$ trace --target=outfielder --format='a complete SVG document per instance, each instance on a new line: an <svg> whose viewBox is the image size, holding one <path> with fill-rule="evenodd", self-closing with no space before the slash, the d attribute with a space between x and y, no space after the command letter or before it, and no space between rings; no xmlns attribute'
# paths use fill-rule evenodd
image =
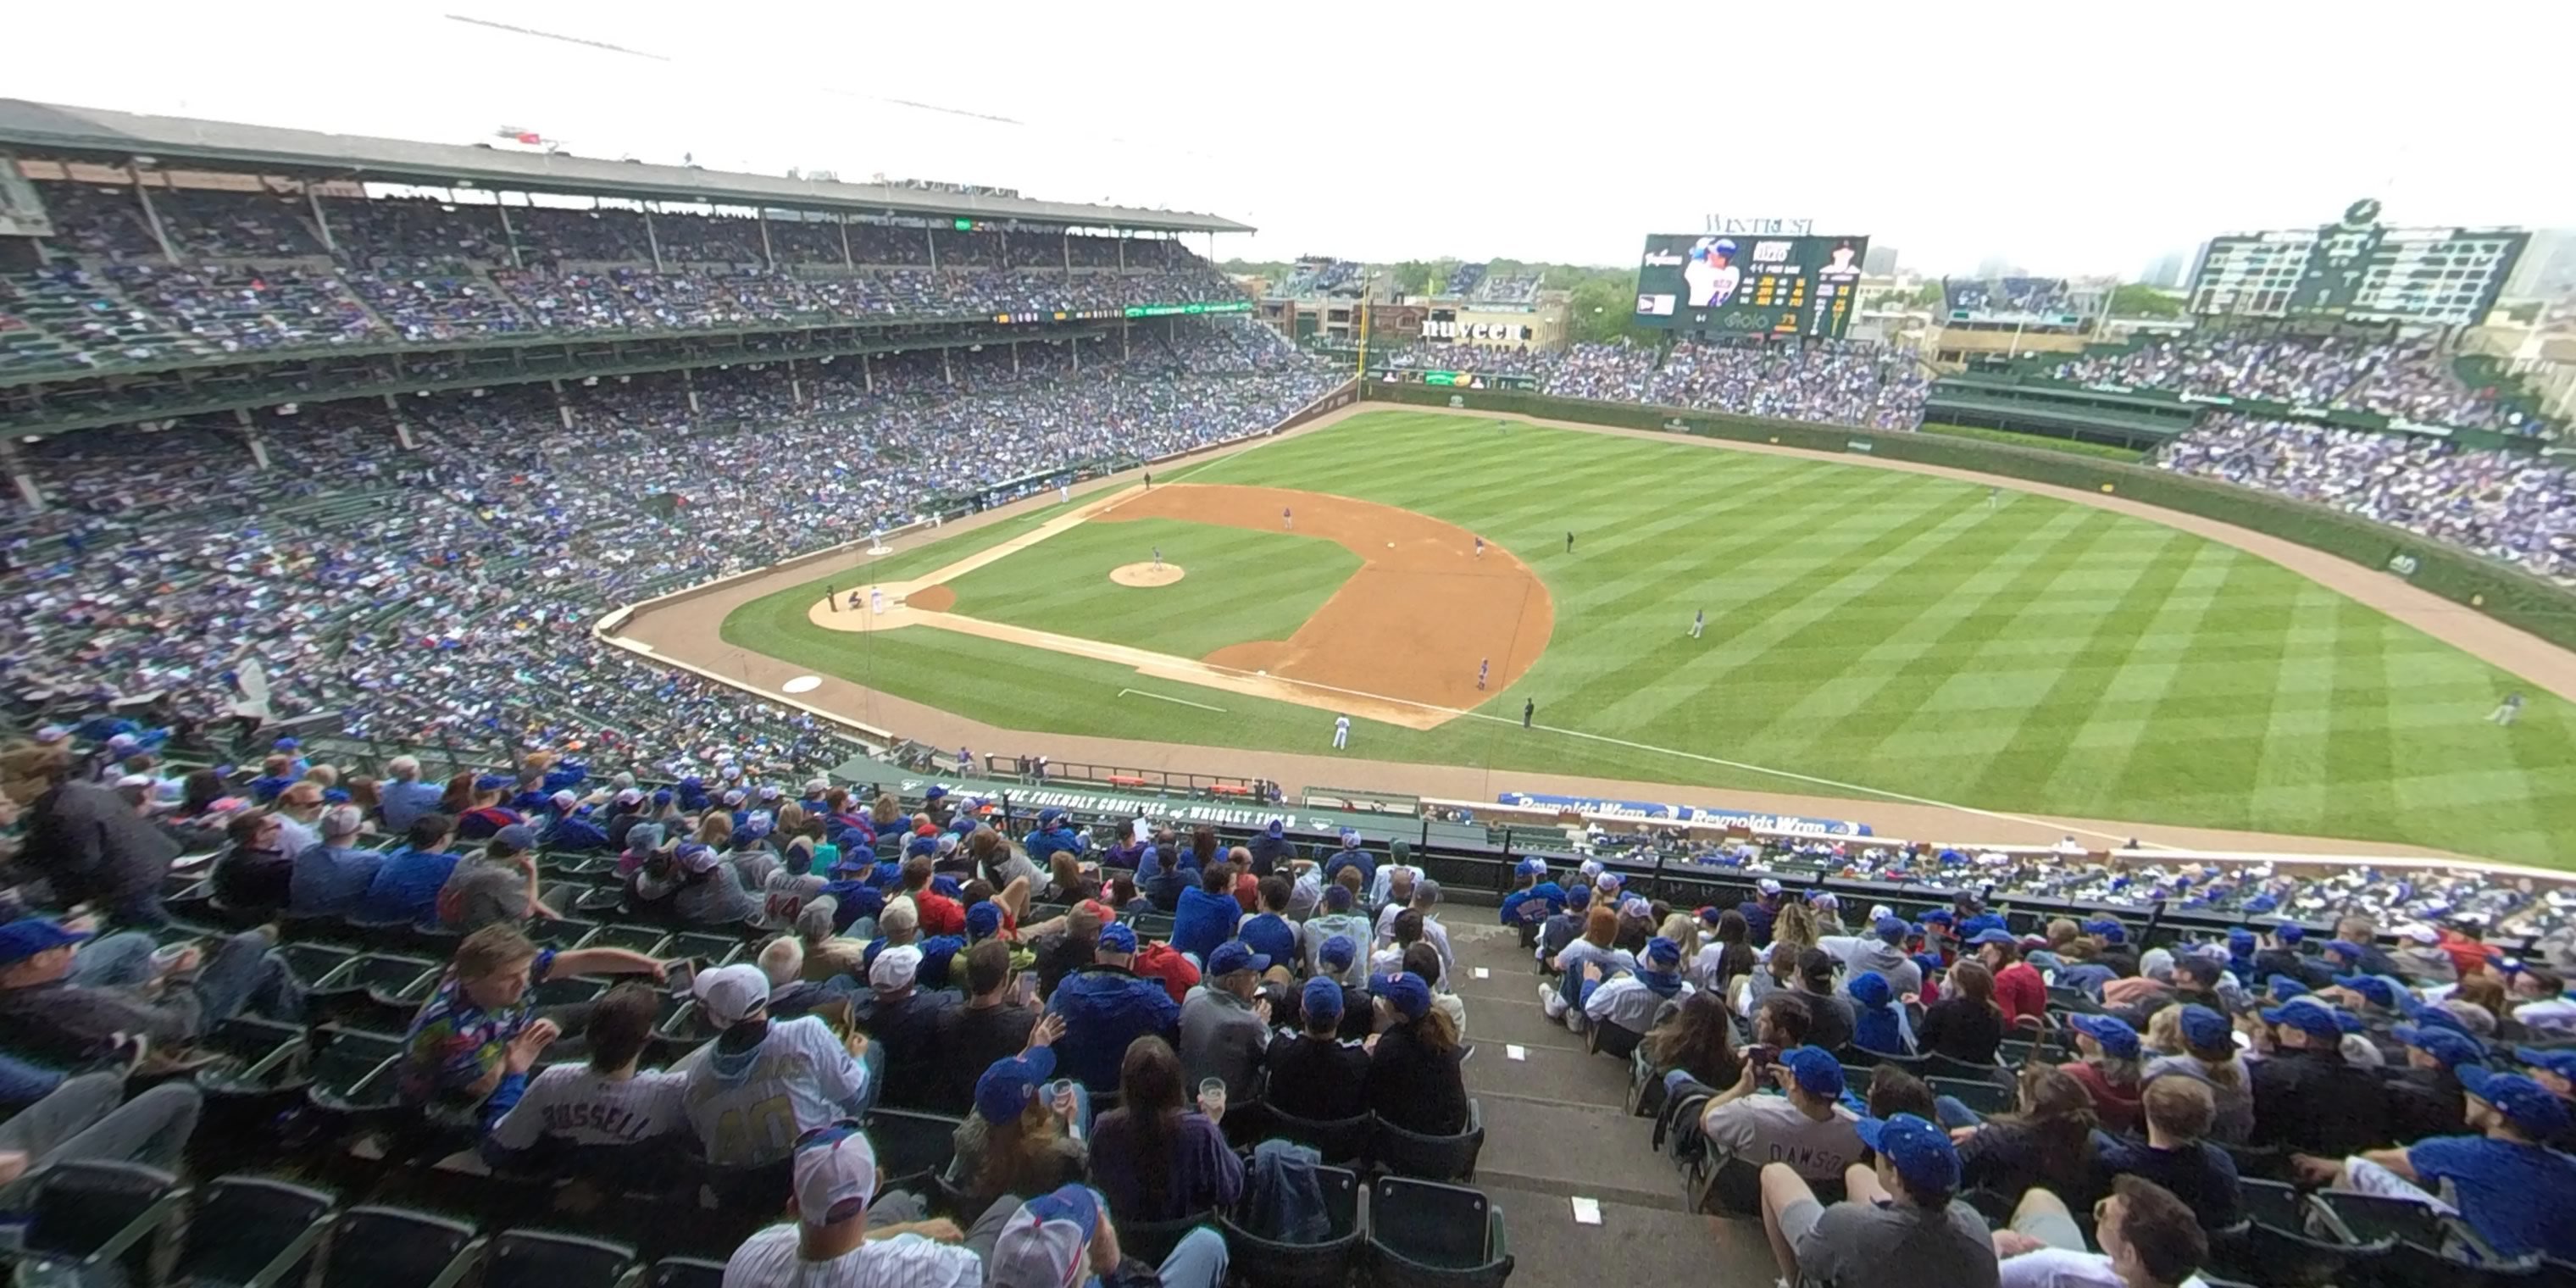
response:
<svg viewBox="0 0 2576 1288"><path fill-rule="evenodd" d="M1290 508L1282 507L1283 529L1293 531L1293 514Z"/></svg>
<svg viewBox="0 0 2576 1288"><path fill-rule="evenodd" d="M2508 694L2486 720L2508 728L2515 722L2524 703L2524 697L2518 690Z"/></svg>
<svg viewBox="0 0 2576 1288"><path fill-rule="evenodd" d="M1332 745L1336 749L1346 749L1350 728L1350 719L1345 715L1336 716Z"/></svg>
<svg viewBox="0 0 2576 1288"><path fill-rule="evenodd" d="M1705 609L1695 611L1694 620L1688 632L1689 637L1693 639L1702 638L1705 622Z"/></svg>

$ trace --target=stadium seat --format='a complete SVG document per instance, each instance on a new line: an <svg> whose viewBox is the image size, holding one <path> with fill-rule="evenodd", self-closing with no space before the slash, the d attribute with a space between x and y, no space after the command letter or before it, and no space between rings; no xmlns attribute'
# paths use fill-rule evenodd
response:
<svg viewBox="0 0 2576 1288"><path fill-rule="evenodd" d="M1406 1130L1377 1118L1372 1120L1368 1158L1374 1166L1396 1175L1434 1181L1472 1180L1485 1135L1480 1105L1471 1097L1467 1130L1452 1136L1428 1136Z"/></svg>
<svg viewBox="0 0 2576 1288"><path fill-rule="evenodd" d="M277 1285L300 1285L308 1275L313 1251L331 1226L327 1218L335 1199L330 1193L268 1178L226 1175L207 1184L191 1220L171 1279L205 1288L273 1288Z"/></svg>
<svg viewBox="0 0 2576 1288"><path fill-rule="evenodd" d="M1982 1064L1958 1060L1934 1051L1924 1056L1915 1072L1928 1078L1981 1081L2008 1088L2014 1085L2012 1072L1998 1064Z"/></svg>
<svg viewBox="0 0 2576 1288"><path fill-rule="evenodd" d="M1218 1214L1218 1228L1225 1238L1234 1277L1252 1288L1339 1288L1348 1281L1365 1234L1361 1213L1361 1187L1357 1173L1346 1168L1320 1166L1314 1171L1323 1196L1329 1226L1323 1238L1311 1242L1286 1243L1258 1234L1238 1223L1234 1214Z"/></svg>
<svg viewBox="0 0 2576 1288"><path fill-rule="evenodd" d="M1159 1265L1188 1234L1201 1227L1217 1228L1217 1212L1205 1211L1166 1221L1153 1222L1117 1220L1116 1225L1121 1251L1150 1265Z"/></svg>
<svg viewBox="0 0 2576 1288"><path fill-rule="evenodd" d="M1585 1046L1588 1051L1620 1060L1628 1060L1642 1043L1644 1035L1615 1024L1595 1022L1585 1025Z"/></svg>
<svg viewBox="0 0 2576 1288"><path fill-rule="evenodd" d="M1694 1169L1686 1179L1690 1210L1713 1215L1758 1216L1760 1212L1760 1164L1725 1155ZM1839 1178L1808 1181L1820 1202L1828 1205L1842 1200L1845 1192L1843 1182Z"/></svg>
<svg viewBox="0 0 2576 1288"><path fill-rule="evenodd" d="M341 1214L323 1253L317 1288L454 1288L473 1268L483 1246L471 1224L435 1215L398 1208L371 1205L352 1208Z"/></svg>
<svg viewBox="0 0 2576 1288"><path fill-rule="evenodd" d="M565 1233L517 1229L494 1238L486 1256L479 1288L619 1288L635 1268L635 1250L625 1245Z"/></svg>
<svg viewBox="0 0 2576 1288"><path fill-rule="evenodd" d="M945 1172L954 1155L954 1134L964 1120L927 1113L879 1107L870 1112L864 1129L877 1154L881 1191L926 1188L929 1180Z"/></svg>
<svg viewBox="0 0 2576 1288"><path fill-rule="evenodd" d="M670 932L659 927L631 924L607 924L601 926L578 944L579 948L616 948L650 955L672 936Z"/></svg>
<svg viewBox="0 0 2576 1288"><path fill-rule="evenodd" d="M2313 1288L2335 1282L2348 1263L2385 1254L2395 1243L2395 1235L2385 1235L2375 1242L2355 1242L2347 1226L2289 1184L2265 1180L2240 1181L2241 1205L2249 1219L2235 1233L2210 1239L2211 1266L2223 1276L2283 1288Z"/></svg>
<svg viewBox="0 0 2576 1288"><path fill-rule="evenodd" d="M343 1118L376 1117L392 1111L397 1104L393 1070L402 1053L402 1041L396 1036L328 1027L314 1031L319 1045L310 1056L308 1102L326 1114Z"/></svg>
<svg viewBox="0 0 2576 1288"><path fill-rule="evenodd" d="M1291 1141L1315 1149L1323 1162L1329 1165L1357 1165L1365 1159L1373 1133L1374 1117L1367 1113L1341 1120L1318 1120L1299 1118L1265 1105L1270 1136Z"/></svg>
<svg viewBox="0 0 2576 1288"><path fill-rule="evenodd" d="M683 1257L668 1257L655 1262L646 1272L641 1288L721 1288L725 1268L723 1262Z"/></svg>
<svg viewBox="0 0 2576 1288"><path fill-rule="evenodd" d="M1371 1188L1366 1239L1374 1282L1381 1288L1497 1288L1508 1280L1513 1268L1502 1211L1475 1189L1397 1177L1380 1177Z"/></svg>
<svg viewBox="0 0 2576 1288"><path fill-rule="evenodd" d="M187 1192L171 1173L134 1163L83 1160L56 1163L38 1178L22 1242L20 1282L80 1282L119 1266L129 1282L149 1282L145 1272L153 1259L159 1233L183 1203ZM45 1268L51 1273L29 1274L26 1262Z"/></svg>
<svg viewBox="0 0 2576 1288"><path fill-rule="evenodd" d="M1934 1094L1951 1096L1982 1117L2013 1111L2016 1101L2015 1091L1989 1079L1965 1079L1935 1076L1926 1081Z"/></svg>

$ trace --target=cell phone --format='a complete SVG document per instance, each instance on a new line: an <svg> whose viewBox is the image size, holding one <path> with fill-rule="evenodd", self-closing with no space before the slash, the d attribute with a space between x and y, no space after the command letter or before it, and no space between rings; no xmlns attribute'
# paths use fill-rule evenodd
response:
<svg viewBox="0 0 2576 1288"><path fill-rule="evenodd" d="M1039 976L1037 971L1032 969L1019 972L1017 979L1017 994L1022 1005L1034 1005L1038 997L1039 985Z"/></svg>
<svg viewBox="0 0 2576 1288"><path fill-rule="evenodd" d="M1767 1044L1751 1044L1746 1049L1747 1057L1757 1071L1766 1070L1776 1062L1778 1051L1777 1047Z"/></svg>
<svg viewBox="0 0 2576 1288"><path fill-rule="evenodd" d="M692 992L695 968L693 959L683 958L664 963L668 991L674 996L685 997Z"/></svg>

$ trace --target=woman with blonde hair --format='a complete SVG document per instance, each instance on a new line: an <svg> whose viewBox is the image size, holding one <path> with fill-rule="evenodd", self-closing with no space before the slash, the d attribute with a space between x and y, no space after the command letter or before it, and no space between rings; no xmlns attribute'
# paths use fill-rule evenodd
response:
<svg viewBox="0 0 2576 1288"><path fill-rule="evenodd" d="M1660 936L1671 941L1679 947L1685 962L1693 962L1699 950L1699 921L1690 913L1672 912L1664 918L1658 930Z"/></svg>
<svg viewBox="0 0 2576 1288"><path fill-rule="evenodd" d="M722 809L710 809L702 817L695 833L695 841L721 853L731 848L735 829L731 815Z"/></svg>

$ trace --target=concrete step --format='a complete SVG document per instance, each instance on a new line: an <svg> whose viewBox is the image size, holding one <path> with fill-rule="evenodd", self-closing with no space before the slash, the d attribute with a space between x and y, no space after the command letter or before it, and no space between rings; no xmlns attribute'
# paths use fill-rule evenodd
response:
<svg viewBox="0 0 2576 1288"><path fill-rule="evenodd" d="M1467 1088L1474 1095L1506 1095L1526 1100L1623 1111L1628 1084L1627 1065L1609 1058L1568 1047L1532 1045L1525 1047L1525 1060L1510 1061L1503 1038L1480 1033L1475 1039L1476 1052L1463 1068ZM1471 1012L1471 1028L1477 1018Z"/></svg>
<svg viewBox="0 0 2576 1288"><path fill-rule="evenodd" d="M1512 1282L1537 1288L1574 1288L1579 1285L1722 1285L1751 1288L1772 1284L1777 1275L1759 1223L1708 1217L1612 1200L1601 1202L1601 1225L1576 1224L1569 1196L1517 1188L1496 1182L1479 1186L1502 1210L1515 1268Z"/></svg>
<svg viewBox="0 0 2576 1288"><path fill-rule="evenodd" d="M1679 1211L1683 1208L1680 1172L1650 1149L1652 1124L1618 1109L1479 1095L1488 1136L1477 1166L1478 1182L1560 1196L1583 1195L1650 1208Z"/></svg>

